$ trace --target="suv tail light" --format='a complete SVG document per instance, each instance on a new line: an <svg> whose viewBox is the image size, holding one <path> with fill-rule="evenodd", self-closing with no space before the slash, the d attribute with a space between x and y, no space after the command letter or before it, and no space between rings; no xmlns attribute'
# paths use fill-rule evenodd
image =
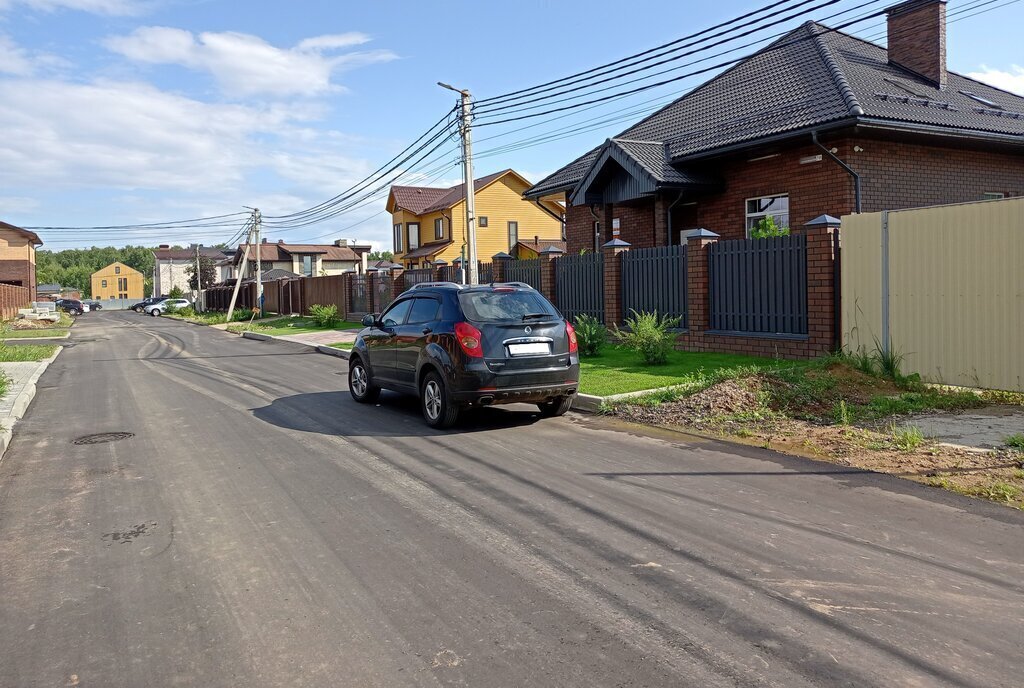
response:
<svg viewBox="0 0 1024 688"><path fill-rule="evenodd" d="M578 351L578 345L577 338L574 327L567 320L566 325L566 332L569 342L569 352L573 353Z"/></svg>
<svg viewBox="0 0 1024 688"><path fill-rule="evenodd" d="M482 339L481 332L472 325L466 322L457 322L454 327L456 338L460 346L466 355L475 358L483 358Z"/></svg>

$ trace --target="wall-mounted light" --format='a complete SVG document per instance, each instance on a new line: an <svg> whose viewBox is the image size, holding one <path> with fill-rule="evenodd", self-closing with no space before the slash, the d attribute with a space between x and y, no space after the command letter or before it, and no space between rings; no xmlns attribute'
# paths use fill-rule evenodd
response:
<svg viewBox="0 0 1024 688"><path fill-rule="evenodd" d="M820 153L816 155L805 156L800 158L799 163L802 165L820 162L822 161L823 157Z"/></svg>

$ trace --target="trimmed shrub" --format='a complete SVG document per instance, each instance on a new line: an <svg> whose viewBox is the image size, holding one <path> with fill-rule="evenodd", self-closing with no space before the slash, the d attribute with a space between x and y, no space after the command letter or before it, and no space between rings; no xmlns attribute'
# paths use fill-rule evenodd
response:
<svg viewBox="0 0 1024 688"><path fill-rule="evenodd" d="M656 312L638 312L633 310L633 316L626 319L627 330L620 330L617 325L613 325L614 334L620 339L625 347L640 354L645 363L652 365L659 365L667 362L669 352L673 349L675 337L669 330L678 326L680 319L659 316Z"/></svg>
<svg viewBox="0 0 1024 688"><path fill-rule="evenodd" d="M578 344L580 356L597 356L607 341L608 332L604 325L596 318L585 314L577 315L574 326Z"/></svg>
<svg viewBox="0 0 1024 688"><path fill-rule="evenodd" d="M750 237L753 239L759 239L781 237L790 235L790 231L789 227L779 226L771 216L766 216L757 222L750 230Z"/></svg>

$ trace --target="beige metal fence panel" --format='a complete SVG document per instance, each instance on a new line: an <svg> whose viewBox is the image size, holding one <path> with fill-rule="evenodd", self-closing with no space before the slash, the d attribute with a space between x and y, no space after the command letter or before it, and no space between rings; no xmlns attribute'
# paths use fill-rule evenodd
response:
<svg viewBox="0 0 1024 688"><path fill-rule="evenodd" d="M920 373L926 380L949 384L1024 391L1024 198L1011 199L844 217L842 230L843 258L842 293L843 341L847 350L874 349L876 342L886 341L886 331L892 348L905 356L904 371Z"/></svg>

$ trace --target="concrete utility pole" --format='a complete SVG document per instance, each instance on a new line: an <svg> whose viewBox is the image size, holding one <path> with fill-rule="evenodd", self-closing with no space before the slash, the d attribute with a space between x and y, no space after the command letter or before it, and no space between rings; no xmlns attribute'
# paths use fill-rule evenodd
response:
<svg viewBox="0 0 1024 688"><path fill-rule="evenodd" d="M473 285L478 284L478 270L475 217L475 191L473 177L471 129L471 95L468 90L458 89L439 81L438 86L460 93L461 99L460 132L462 140L466 219L468 254L468 283ZM467 267L464 263L463 268Z"/></svg>
<svg viewBox="0 0 1024 688"><path fill-rule="evenodd" d="M255 260L256 265L257 305L260 317L264 316L263 290L261 256L261 214L259 208L253 209L254 217L254 228L255 234L256 256Z"/></svg>
<svg viewBox="0 0 1024 688"><path fill-rule="evenodd" d="M253 228L255 225L255 215L256 211L254 209L253 221L253 225L249 230L246 240L242 259L236 279L236 283L234 287L227 314L227 322L231 322L233 312L244 276L247 267L250 249L253 242Z"/></svg>
<svg viewBox="0 0 1024 688"><path fill-rule="evenodd" d="M195 305L195 309L198 313L202 311L201 303L202 299L200 253L200 245L196 243L196 272L197 284Z"/></svg>

